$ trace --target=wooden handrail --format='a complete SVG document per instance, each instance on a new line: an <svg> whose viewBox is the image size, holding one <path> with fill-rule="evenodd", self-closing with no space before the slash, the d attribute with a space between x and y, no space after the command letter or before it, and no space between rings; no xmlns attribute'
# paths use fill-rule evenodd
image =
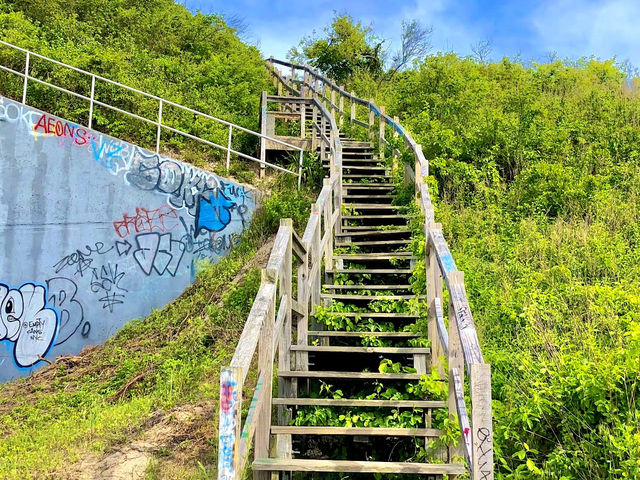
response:
<svg viewBox="0 0 640 480"><path fill-rule="evenodd" d="M434 210L426 178L429 174L429 165L420 146L400 123L371 101L360 99L309 67L272 59L267 62L275 79L296 96L291 102L311 104L331 133L329 138L323 129L312 137L319 139L322 155L328 146L331 172L313 206L302 238L298 237L289 220L282 220L262 282L229 369L223 369L221 375L221 393L219 467L218 478L238 479L255 436L255 458L267 457L271 400L271 383L276 352L281 370L292 354L297 368L308 369L308 357L299 349L291 351L291 323L294 315L298 322L297 345L307 345L308 317L320 302L322 269L333 269L333 236L340 228L342 193L342 151L335 114L340 115L340 125L345 118L353 124L368 128L371 136L376 134L381 146L387 142L386 127L394 137L403 136L405 146L413 153L414 163L405 168L405 183L414 184L417 203L425 216L427 296L429 337L432 341L431 367L444 374L445 363L439 358L446 357L449 370L449 413L460 425L461 443L456 452L467 459L472 479L493 480L493 449L491 403L490 366L484 363L464 284L464 275L457 268L439 224L435 223ZM242 384L259 343L258 382L242 429L238 412L242 404ZM294 262L299 262L297 298L291 298L292 268ZM445 326L442 301L444 287L450 292L448 308L449 328ZM279 456L290 456L291 446L284 435L285 441L275 446ZM356 119L357 105L367 107L369 118L364 122ZM467 409L464 397L465 372L468 376L471 410ZM291 68L290 80L279 73L274 64ZM278 385L280 397L287 397L286 385ZM296 71L303 72L304 78L298 81ZM279 299L279 307L276 319L275 306ZM279 421L284 418L279 405ZM399 150L393 149L394 156L400 156ZM233 444L230 440L239 438L239 443Z"/></svg>
<svg viewBox="0 0 640 480"><path fill-rule="evenodd" d="M386 114L383 107L379 107L371 100L365 100L357 97L312 68L270 58L268 62L270 68L282 81L287 82L274 66L276 64L304 72L304 79L299 82L301 95L306 91L313 92L314 96L327 102L328 106L353 124L368 128L370 139L377 135L380 145L387 143L386 128L390 128L393 136L403 136L405 146L414 154L414 164L405 168L405 183L414 184L418 204L425 217L427 288L427 299L429 307L429 336L432 340L432 367L444 373L444 364L439 361L440 353L448 358L450 387L450 414L457 417L460 424L465 455L474 479L493 480L493 448L491 418L490 366L484 363L464 284L464 276L457 268L439 224L435 223L434 208L425 178L429 176L429 164L420 146L397 119ZM469 420L463 394L465 371L469 377L472 423ZM445 327L442 308L443 286L449 291L449 332ZM356 119L357 105L368 107L369 117L366 122ZM332 92L330 98L324 93L328 89ZM346 102L350 102L350 108L341 107ZM315 87L319 81L324 87ZM393 155L401 155L395 149ZM335 94L340 97L336 103ZM379 121L376 127L375 118Z"/></svg>

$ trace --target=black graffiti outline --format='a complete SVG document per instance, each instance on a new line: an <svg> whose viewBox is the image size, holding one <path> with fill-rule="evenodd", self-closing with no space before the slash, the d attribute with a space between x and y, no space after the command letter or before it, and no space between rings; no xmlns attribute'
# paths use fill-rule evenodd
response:
<svg viewBox="0 0 640 480"><path fill-rule="evenodd" d="M171 233L166 233L151 232L135 235L137 249L133 252L133 256L138 265L148 277L154 269L161 277L166 271L170 276L175 277L185 252L185 245L181 241L173 239ZM177 248L179 252L174 251Z"/></svg>
<svg viewBox="0 0 640 480"><path fill-rule="evenodd" d="M119 292L128 292L128 290L119 284L125 276L125 272L118 272L119 266L117 263L113 265L108 261L107 264L93 270L90 286L91 291L104 296L97 301L103 302L102 309L108 309L112 314L114 306L124 303L125 295Z"/></svg>
<svg viewBox="0 0 640 480"><path fill-rule="evenodd" d="M13 359L18 368L29 368L42 360L50 351L53 346L59 326L59 312L48 304L47 286L31 282L25 282L17 288L13 288L6 284L0 283L0 294L3 290L7 290L0 299L0 323L4 330L0 341L6 340L13 344ZM49 328L47 333L49 337L45 348L34 349L25 354L23 343L29 337L33 340L40 341L48 337L41 337L47 327L47 320L53 320L53 328ZM36 357L31 363L25 362L23 357ZM18 328L13 332L8 329L7 325ZM35 304L37 311L33 308Z"/></svg>
<svg viewBox="0 0 640 480"><path fill-rule="evenodd" d="M478 450L480 451L480 455L478 459L478 469L481 476L481 480L486 480L492 476L492 469L484 470L483 469L489 462L488 460L482 461L483 458L493 450L491 440L492 435L490 430L486 427L480 427L476 433L476 437L479 441Z"/></svg>
<svg viewBox="0 0 640 480"><path fill-rule="evenodd" d="M103 255L114 249L113 246L104 251L105 245L103 242L95 242L93 248L89 245L85 245L85 253L79 249L65 256L53 266L57 275L59 273L67 267L72 266L76 266L74 274L83 277L86 272L93 270L92 264L94 259L90 257L94 254Z"/></svg>
<svg viewBox="0 0 640 480"><path fill-rule="evenodd" d="M80 301L75 298L79 288L73 280L66 277L52 277L46 281L48 293L48 302L59 311L59 319L58 336L54 345L57 346L65 342L74 335L83 324L84 318L84 310ZM77 318L77 324L70 332L66 332L68 324L73 325ZM73 315L70 309L72 305L79 310L79 316L76 309L76 315ZM57 283L67 283L67 285L62 285L58 286Z"/></svg>

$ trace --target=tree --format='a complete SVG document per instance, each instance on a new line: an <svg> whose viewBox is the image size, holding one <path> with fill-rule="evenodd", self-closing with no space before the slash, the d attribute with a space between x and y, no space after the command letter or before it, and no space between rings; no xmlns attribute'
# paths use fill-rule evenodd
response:
<svg viewBox="0 0 640 480"><path fill-rule="evenodd" d="M473 53L473 58L480 63L484 64L489 61L492 50L491 41L487 39L479 41L477 44L470 46Z"/></svg>
<svg viewBox="0 0 640 480"><path fill-rule="evenodd" d="M393 62L389 72L389 78L393 77L394 74L407 66L411 61L424 56L431 50L431 38L433 31L432 26L423 26L417 20L405 21L403 20L402 24L401 45L401 49L395 53L392 60Z"/></svg>
<svg viewBox="0 0 640 480"><path fill-rule="evenodd" d="M374 35L370 27L366 27L348 15L336 15L331 24L324 29L325 37L316 37L315 33L300 42L299 49L294 47L289 51L288 56L291 60L305 61L327 74L338 82L343 82L352 77L358 72L365 72L377 77L382 74L384 53L382 46L384 42Z"/></svg>

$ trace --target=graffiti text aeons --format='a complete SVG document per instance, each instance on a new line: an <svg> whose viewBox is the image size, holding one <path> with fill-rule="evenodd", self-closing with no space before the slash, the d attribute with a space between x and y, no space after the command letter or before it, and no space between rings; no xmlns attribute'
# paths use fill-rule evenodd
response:
<svg viewBox="0 0 640 480"><path fill-rule="evenodd" d="M43 133L60 137L67 137L73 139L75 144L81 146L87 144L89 137L87 130L77 125L51 117L45 114L43 114L34 127L34 132L39 133Z"/></svg>

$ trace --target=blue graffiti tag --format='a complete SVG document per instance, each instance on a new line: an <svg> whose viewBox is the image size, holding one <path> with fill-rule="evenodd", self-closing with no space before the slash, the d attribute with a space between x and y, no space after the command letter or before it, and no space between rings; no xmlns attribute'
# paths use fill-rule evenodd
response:
<svg viewBox="0 0 640 480"><path fill-rule="evenodd" d="M235 206L235 203L229 199L219 190L212 193L208 199L200 196L198 200L196 215L196 223L194 237L197 237L203 229L213 232L217 232L222 230L231 222L231 208Z"/></svg>

